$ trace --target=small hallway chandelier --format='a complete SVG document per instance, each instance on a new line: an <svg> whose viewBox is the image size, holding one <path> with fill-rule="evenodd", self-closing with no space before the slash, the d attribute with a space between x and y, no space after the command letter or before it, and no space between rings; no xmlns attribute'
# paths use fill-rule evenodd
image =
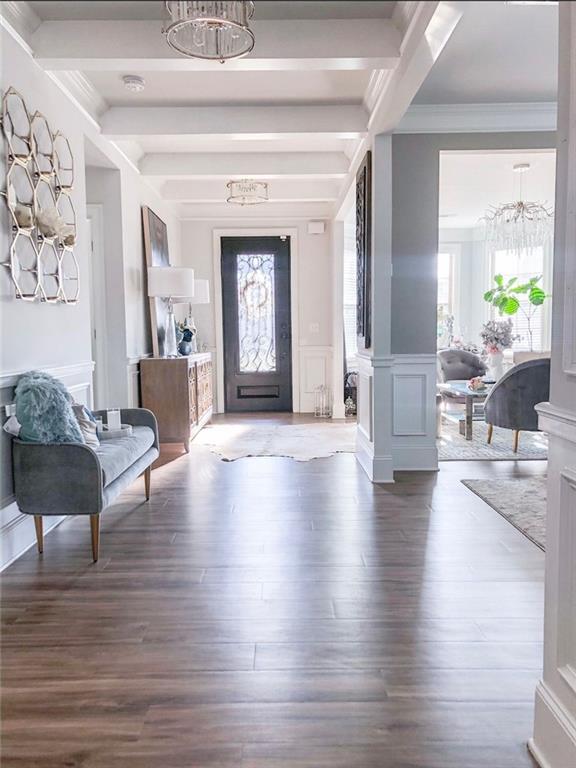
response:
<svg viewBox="0 0 576 768"><path fill-rule="evenodd" d="M527 201L523 199L522 178L530 169L530 163L520 163L513 166L514 173L518 174L520 179L520 186L518 200L489 208L481 220L485 224L486 242L495 250L502 250L520 253L526 250L542 246L553 238L554 210L542 203Z"/></svg>
<svg viewBox="0 0 576 768"><path fill-rule="evenodd" d="M164 30L168 44L176 51L188 57L224 62L229 59L239 58L247 54L253 49L255 42L254 34L248 26L254 12L254 3L250 0L164 0L166 14Z"/></svg>

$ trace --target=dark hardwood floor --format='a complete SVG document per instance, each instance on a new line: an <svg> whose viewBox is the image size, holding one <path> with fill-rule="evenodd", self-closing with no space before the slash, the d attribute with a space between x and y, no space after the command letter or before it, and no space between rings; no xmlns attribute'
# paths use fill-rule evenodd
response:
<svg viewBox="0 0 576 768"><path fill-rule="evenodd" d="M77 517L47 535L43 557L31 550L2 574L2 768L522 768L534 765L525 747L532 725L534 689L540 673L544 554L459 482L463 478L523 476L546 471L542 462L443 463L438 474L401 474L394 485L372 486L349 454L305 463L279 458L245 459L227 464L194 444L189 455L166 454L152 476L152 500L145 504L141 480L102 518L101 561L91 564L89 520Z"/></svg>

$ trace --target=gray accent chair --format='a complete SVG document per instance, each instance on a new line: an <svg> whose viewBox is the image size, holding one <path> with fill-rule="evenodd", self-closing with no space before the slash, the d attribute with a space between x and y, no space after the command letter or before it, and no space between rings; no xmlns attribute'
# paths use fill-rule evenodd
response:
<svg viewBox="0 0 576 768"><path fill-rule="evenodd" d="M488 425L488 443L492 441L493 426L514 430L513 449L516 454L518 448L520 431L538 431L538 417L535 407L539 402L549 401L550 377L550 358L546 359L533 359L519 364L508 370L494 386L485 400L485 419Z"/></svg>
<svg viewBox="0 0 576 768"><path fill-rule="evenodd" d="M45 444L26 442L17 439L13 440L13 464L16 502L21 512L34 516L39 553L43 552L43 516L90 515L93 559L97 562L99 554L100 515L135 479L144 473L146 501L150 498L151 465L159 455L158 427L154 413L145 409L122 409L121 423L133 425L132 436L103 440L97 449L81 443ZM96 412L95 416L102 417L105 412Z"/></svg>
<svg viewBox="0 0 576 768"><path fill-rule="evenodd" d="M452 348L439 351L437 354L438 364L438 380L442 383L453 380L468 380L474 377L486 375L486 367L478 355L465 350Z"/></svg>

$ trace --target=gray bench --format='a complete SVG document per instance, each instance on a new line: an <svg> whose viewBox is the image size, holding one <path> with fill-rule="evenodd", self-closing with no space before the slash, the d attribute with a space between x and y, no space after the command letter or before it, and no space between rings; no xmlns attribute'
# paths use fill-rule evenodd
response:
<svg viewBox="0 0 576 768"><path fill-rule="evenodd" d="M43 516L90 515L93 559L99 560L100 513L139 476L144 474L146 499L150 499L150 483L151 465L159 455L158 427L154 413L145 409L126 409L121 411L121 422L133 426L133 435L102 441L98 449L79 443L45 444L25 442L17 439L13 440L14 478L16 502L21 512L34 516L39 553L43 552ZM96 412L96 416L103 416L102 412Z"/></svg>

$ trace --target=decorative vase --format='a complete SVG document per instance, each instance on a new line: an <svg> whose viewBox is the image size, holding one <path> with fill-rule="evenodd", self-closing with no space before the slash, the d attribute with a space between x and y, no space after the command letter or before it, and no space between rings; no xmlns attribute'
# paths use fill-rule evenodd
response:
<svg viewBox="0 0 576 768"><path fill-rule="evenodd" d="M192 352L192 344L190 341L186 341L182 340L178 346L178 352L183 356L189 356Z"/></svg>
<svg viewBox="0 0 576 768"><path fill-rule="evenodd" d="M497 382L502 376L504 371L503 368L503 352L500 350L489 352L488 357L488 367L490 376Z"/></svg>

